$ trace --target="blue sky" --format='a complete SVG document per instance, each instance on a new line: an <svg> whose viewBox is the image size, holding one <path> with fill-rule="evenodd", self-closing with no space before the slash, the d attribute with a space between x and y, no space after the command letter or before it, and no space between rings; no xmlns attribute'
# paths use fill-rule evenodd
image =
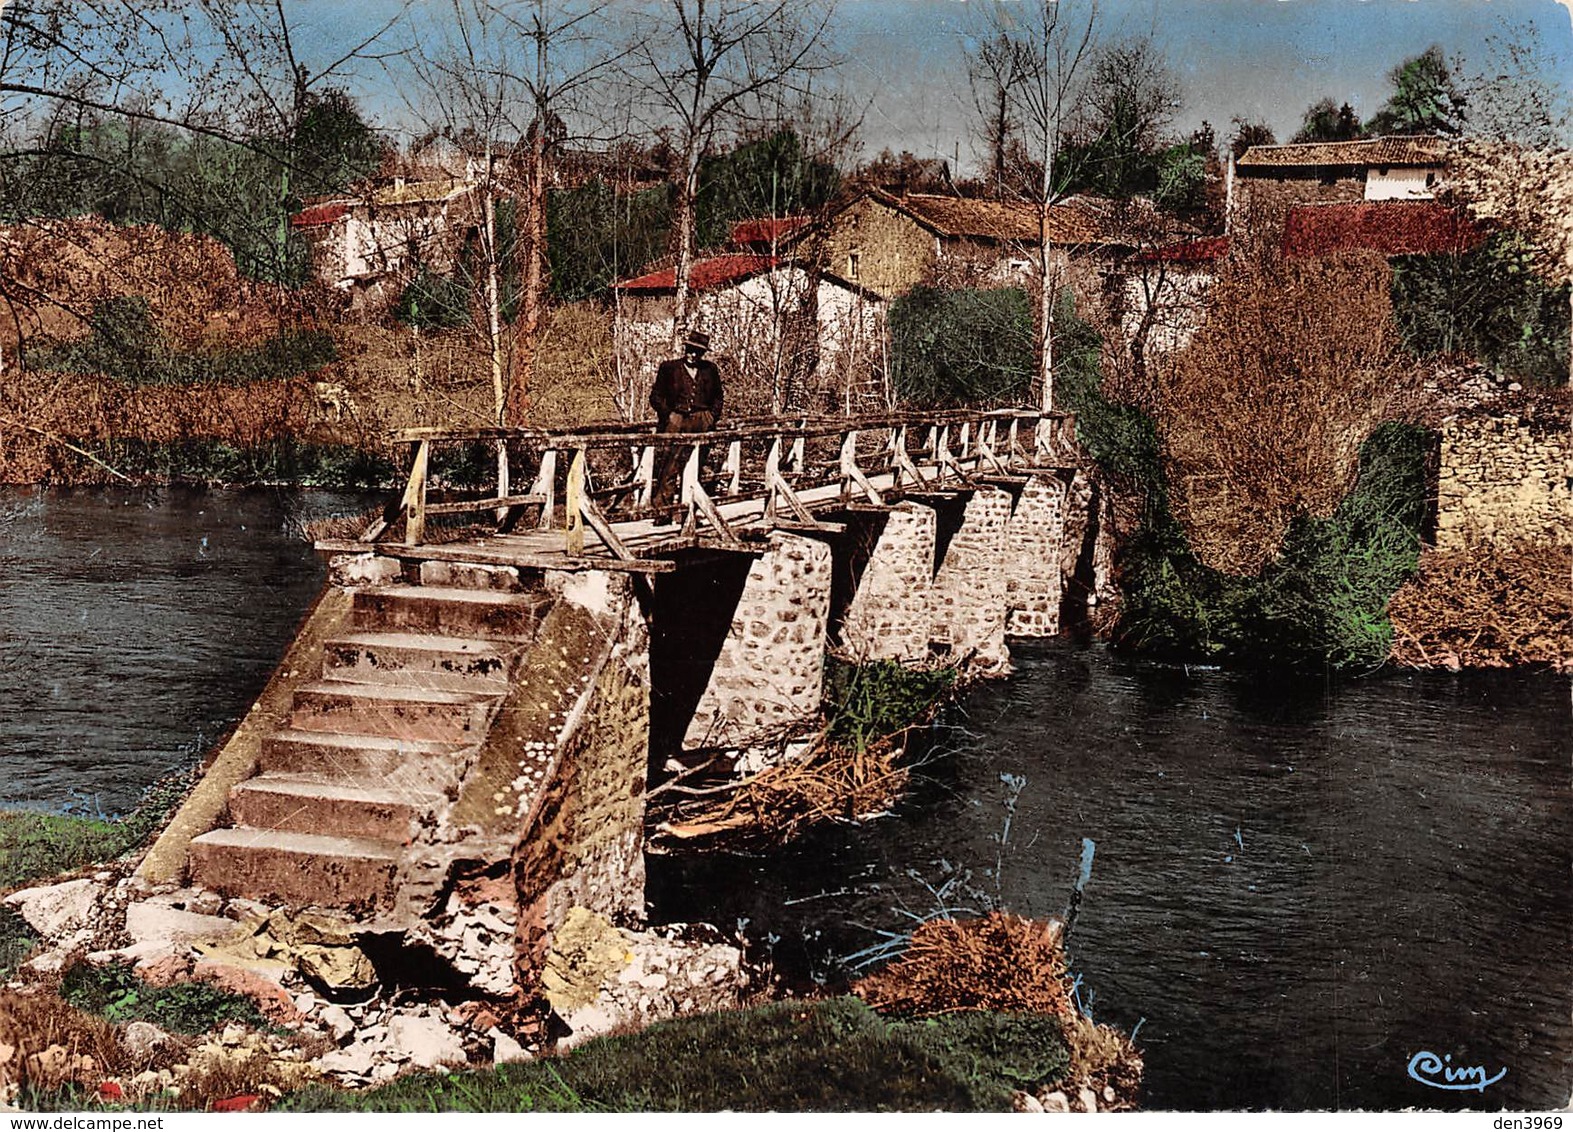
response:
<svg viewBox="0 0 1573 1132"><path fill-rule="evenodd" d="M1546 77L1573 91L1573 0L1101 0L1099 22L1105 37L1152 36L1181 80L1183 101L1173 126L1184 133L1206 118L1226 137L1232 116L1264 119L1284 138L1294 131L1306 106L1322 96L1348 102L1367 117L1387 98L1386 75L1396 63L1435 44L1470 61L1484 61L1489 37L1537 35L1546 54ZM962 159L964 168L972 163L968 96L959 40L986 0L839 0L837 45L847 61L842 80L864 111L863 144L868 155L883 147ZM295 11L324 55L398 9L394 0L296 0ZM403 106L386 77L367 75L362 101L389 125L398 124ZM414 24L442 20L447 0L415 0Z"/></svg>

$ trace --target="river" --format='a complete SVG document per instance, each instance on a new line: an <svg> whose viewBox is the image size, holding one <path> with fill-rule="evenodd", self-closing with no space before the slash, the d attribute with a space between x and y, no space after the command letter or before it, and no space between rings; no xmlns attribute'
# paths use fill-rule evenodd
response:
<svg viewBox="0 0 1573 1132"><path fill-rule="evenodd" d="M1069 945L1082 1001L1099 1020L1135 1028L1147 1062L1146 1105L1175 1109L1542 1108L1567 1105L1573 1090L1573 721L1569 678L1535 673L1383 674L1344 683L1161 666L1090 645L1015 645L1016 674L972 689L934 735L934 753L896 814L861 826L833 827L771 857L651 858L651 913L662 919L702 918L773 939L782 970L836 982L850 957L940 906L1057 915L1066 904L1085 837L1097 845L1091 878ZM159 773L190 762L245 711L320 584L321 568L292 530L303 515L357 510L363 500L283 492L0 491L0 804L124 811ZM1423 1052L1496 1080L1483 1090L1439 1090L1419 1082L1409 1066Z"/></svg>

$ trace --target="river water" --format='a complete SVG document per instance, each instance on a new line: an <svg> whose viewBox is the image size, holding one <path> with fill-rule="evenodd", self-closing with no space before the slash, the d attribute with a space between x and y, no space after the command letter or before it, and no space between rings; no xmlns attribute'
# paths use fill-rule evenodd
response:
<svg viewBox="0 0 1573 1132"><path fill-rule="evenodd" d="M1163 666L1058 642L1014 647L1015 676L975 687L934 735L933 754L898 813L860 826L833 827L771 857L651 858L651 913L661 919L705 919L773 939L782 970L837 982L849 959L939 908L1061 914L1087 838L1096 844L1091 877L1069 945L1082 1001L1099 1020L1139 1029L1149 1107L1182 1109L1539 1108L1566 1106L1573 1091L1573 726L1569 678L1530 673L1392 674L1339 683ZM123 811L162 771L190 763L247 709L321 583L320 566L292 530L304 515L357 511L364 500L287 492L0 490L0 803ZM1439 1090L1416 1081L1408 1066L1424 1051L1446 1060L1427 1078L1478 1065L1495 1082L1482 1090Z"/></svg>

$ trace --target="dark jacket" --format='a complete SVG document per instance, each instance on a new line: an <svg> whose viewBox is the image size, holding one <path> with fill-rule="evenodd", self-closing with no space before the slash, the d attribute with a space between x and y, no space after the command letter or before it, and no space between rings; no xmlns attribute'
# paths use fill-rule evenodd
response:
<svg viewBox="0 0 1573 1132"><path fill-rule="evenodd" d="M670 413L688 414L707 410L718 418L722 413L723 394L718 368L710 361L701 358L694 373L690 375L682 359L673 359L660 363L650 397L649 403L663 426Z"/></svg>

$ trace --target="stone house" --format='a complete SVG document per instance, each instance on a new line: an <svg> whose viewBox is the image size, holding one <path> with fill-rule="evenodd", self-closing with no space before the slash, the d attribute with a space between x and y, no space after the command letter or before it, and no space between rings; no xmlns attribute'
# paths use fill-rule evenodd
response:
<svg viewBox="0 0 1573 1132"><path fill-rule="evenodd" d="M884 300L871 290L792 258L751 253L729 253L695 261L690 274L693 308L692 328L710 333L713 358L722 368L728 417L767 415L778 410L808 412L870 412L884 409ZM614 285L619 407L634 420L646 415L645 403L657 363L671 355L675 296L675 270L669 266Z"/></svg>
<svg viewBox="0 0 1573 1132"><path fill-rule="evenodd" d="M315 200L290 219L291 226L306 238L311 248L313 275L319 282L351 295L353 306L391 300L418 264L445 275L453 270L465 241L480 229L482 210L477 181L469 177L445 177L431 180L410 181L400 178L362 193Z"/></svg>
<svg viewBox="0 0 1573 1132"><path fill-rule="evenodd" d="M1112 283L1108 301L1124 332L1124 339L1147 360L1184 349L1204 318L1207 298L1220 265L1229 256L1230 240L1224 235L1174 241L1144 251L1124 259L1118 276Z"/></svg>
<svg viewBox="0 0 1573 1132"><path fill-rule="evenodd" d="M1279 219L1292 205L1333 202L1431 200L1444 171L1448 149L1447 140L1433 137L1385 137L1343 142L1321 142L1251 147L1229 167L1227 216L1231 227L1243 217L1256 224Z"/></svg>
<svg viewBox="0 0 1573 1132"><path fill-rule="evenodd" d="M804 254L812 254L825 269L890 300L918 285L943 277L959 277L982 286L1021 285L1033 275L1033 251L1039 239L1039 213L1035 204L912 193L899 196L873 188L849 201L803 238ZM1061 274L1068 269L1074 282L1094 279L1112 261L1136 246L1131 237L1118 233L1113 202L1078 195L1053 206L1048 219Z"/></svg>

